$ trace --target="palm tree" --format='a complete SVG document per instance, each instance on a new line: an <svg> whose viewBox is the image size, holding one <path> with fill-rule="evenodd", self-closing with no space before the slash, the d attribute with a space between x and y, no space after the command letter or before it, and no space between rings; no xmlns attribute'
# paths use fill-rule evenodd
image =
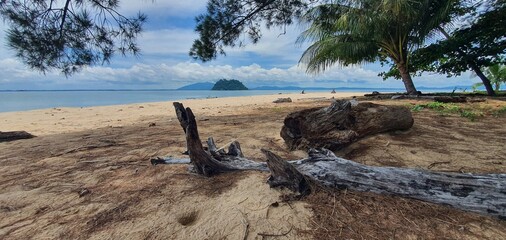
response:
<svg viewBox="0 0 506 240"><path fill-rule="evenodd" d="M502 83L506 83L506 65L495 64L484 69L483 71L492 84L493 84L495 92L499 91ZM472 86L474 90L479 87L484 85L482 82L481 83L477 83Z"/></svg>
<svg viewBox="0 0 506 240"><path fill-rule="evenodd" d="M318 6L307 12L303 17L302 22L308 23L309 27L298 38L298 43L313 42L305 51L300 59L300 63L307 65L307 71L311 73L318 73L337 63L342 66L372 62L382 59L390 59L398 69L408 94L416 94L417 90L409 73L409 56L412 51L420 47L426 39L431 38L437 31L439 26L450 21L453 7L456 6L457 0L338 0L331 3Z"/></svg>

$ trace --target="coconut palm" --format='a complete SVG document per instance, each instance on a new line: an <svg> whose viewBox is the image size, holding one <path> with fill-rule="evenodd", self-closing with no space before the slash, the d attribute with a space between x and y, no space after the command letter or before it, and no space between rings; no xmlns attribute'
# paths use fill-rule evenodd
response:
<svg viewBox="0 0 506 240"><path fill-rule="evenodd" d="M309 42L313 43L305 50L299 62L305 64L309 73L318 73L337 63L342 66L372 62L382 59L389 59L397 66L408 94L416 94L417 91L409 73L409 56L411 52L419 47L436 33L441 25L449 22L451 13L458 1L454 0L338 0L331 3L318 6L307 12L302 19L302 23L308 23L308 28L298 38L298 43Z"/></svg>
<svg viewBox="0 0 506 240"><path fill-rule="evenodd" d="M499 91L502 83L506 83L506 65L505 65L496 64L491 66L484 69L483 71L492 84L494 88L494 91ZM475 91L478 87L485 85L481 82L473 85L472 87Z"/></svg>

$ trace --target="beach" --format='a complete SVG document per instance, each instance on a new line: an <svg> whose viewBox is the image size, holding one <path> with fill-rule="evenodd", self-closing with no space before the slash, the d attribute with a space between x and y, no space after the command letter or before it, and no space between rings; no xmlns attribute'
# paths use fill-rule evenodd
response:
<svg viewBox="0 0 506 240"><path fill-rule="evenodd" d="M152 121L163 116L174 116L172 102L150 102L146 103L119 105L86 107L81 108L63 107L25 111L0 113L2 131L10 131L23 130L31 133L35 135L46 135L72 132L105 127L118 127ZM188 99L176 100L187 106L191 107L196 114L204 114L207 116L212 116L225 115L235 113L241 113L242 109L247 111L256 106L272 107L277 105L271 102L277 99L290 97L293 101L308 101L320 98L345 97L360 96L365 93L353 92L344 92L336 94L321 92L313 92L315 93L300 94L296 93L290 94L261 95L240 97L207 98L197 99Z"/></svg>
<svg viewBox="0 0 506 240"><path fill-rule="evenodd" d="M447 207L415 200L369 193L316 191L309 198L298 200L283 200L290 191L281 189L271 189L265 182L269 175L262 172L236 172L208 178L189 173L186 165L150 165L150 158L165 156L183 158L186 147L184 132L178 121L171 101L133 104L76 108L55 108L16 112L0 113L0 131L26 131L38 137L31 139L0 143L0 239L299 239L331 239L368 238L416 239L418 235L430 239L446 238L459 239L499 239L506 234L506 222L496 219ZM506 173L505 144L506 128L504 117L486 116L474 122L453 114L444 115L428 110L413 112L415 124L409 131L379 134L363 139L336 153L338 156L368 165L415 168L436 171L475 173ZM289 161L306 157L305 151L288 151L279 133L285 116L294 111L315 107L327 107L333 99L357 97L362 102L364 93L332 93L317 92L304 94L283 94L202 99L179 100L195 113L201 139L214 138L218 146L223 146L234 140L240 141L245 157L259 161L266 161L260 149L269 149ZM470 104L475 108L494 109L506 106L504 101L489 100ZM377 103L413 106L422 100L373 100ZM292 103L273 103L277 98L292 98Z"/></svg>

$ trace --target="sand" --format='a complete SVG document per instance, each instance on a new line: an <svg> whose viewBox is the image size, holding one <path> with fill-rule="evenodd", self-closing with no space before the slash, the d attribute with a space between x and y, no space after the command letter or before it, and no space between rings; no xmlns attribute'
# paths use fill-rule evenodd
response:
<svg viewBox="0 0 506 240"><path fill-rule="evenodd" d="M0 239L295 239L387 239L447 238L452 239L500 239L506 235L506 222L495 219L436 205L408 199L360 193L319 191L308 198L297 201L283 201L286 190L270 189L266 183L267 173L239 172L207 178L189 173L184 165L149 165L150 158L169 155L180 157L185 148L184 135L174 113L171 102L162 102L85 108L60 108L0 114L0 131L25 130L39 137L0 144ZM336 153L340 156L368 165L421 168L441 171L495 173L506 173L506 127L503 117L488 116L473 122L456 115L443 115L427 110L413 113L416 125L409 131L376 135L362 140ZM279 134L285 116L292 111L330 104L330 97L346 97L363 95L358 93L308 93L230 98L183 100L184 104L195 111L202 140L212 135L220 146L236 139L240 141L246 157L264 162L260 149L266 147L286 159L297 159L306 156L302 151L288 152ZM489 100L482 105L491 108L506 106L505 101ZM379 101L383 104L413 105L418 101ZM277 104L271 102L279 97L291 97L294 102Z"/></svg>
<svg viewBox="0 0 506 240"><path fill-rule="evenodd" d="M1 131L10 131L23 130L38 136L73 132L104 127L120 127L155 120L161 116L174 115L171 102L152 102L148 103L76 108L60 107L29 111L0 113ZM271 102L277 99L290 97L294 101L306 101L321 98L329 98L334 97L339 98L364 95L361 93L335 93L337 94L317 92L319 93L262 95L243 97L234 97L203 99L180 100L184 105L192 108L197 115L213 116L235 114L240 114L242 109L248 110L256 106L271 107L277 105Z"/></svg>

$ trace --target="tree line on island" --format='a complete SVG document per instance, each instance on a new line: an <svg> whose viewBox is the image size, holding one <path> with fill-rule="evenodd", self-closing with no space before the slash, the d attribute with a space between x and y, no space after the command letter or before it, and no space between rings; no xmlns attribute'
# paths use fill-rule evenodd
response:
<svg viewBox="0 0 506 240"><path fill-rule="evenodd" d="M487 74L490 67L504 69L506 48L506 0L403 0L399 1L383 0L315 0L307 1L297 0L239 1L209 0L207 6L207 12L196 17L197 25L195 29L199 34L190 50L190 56L201 61L210 61L225 53L225 47L243 46L246 38L240 37L247 35L253 44L261 40L262 23L268 28L283 27L297 23L306 28L300 35L296 42L310 44L300 59L300 64L306 67L308 73L317 74L335 65L346 66L378 61L392 68L388 71L380 73L380 77L401 79L408 94L418 94L413 78L423 72L436 72L454 77L470 70L479 77L489 96L495 94L494 88L506 81L504 74L499 75ZM8 47L14 50L16 57L31 68L43 72L57 69L68 76L87 66L108 63L115 53L137 55L140 50L136 41L147 19L143 13L129 18L119 12L120 1L97 0L67 1L48 0L44 1L13 0L0 2L0 14L8 26L6 37Z"/></svg>
<svg viewBox="0 0 506 240"><path fill-rule="evenodd" d="M248 90L248 88L241 82L239 80L233 79L227 80L229 79L221 79L215 83L211 90Z"/></svg>

